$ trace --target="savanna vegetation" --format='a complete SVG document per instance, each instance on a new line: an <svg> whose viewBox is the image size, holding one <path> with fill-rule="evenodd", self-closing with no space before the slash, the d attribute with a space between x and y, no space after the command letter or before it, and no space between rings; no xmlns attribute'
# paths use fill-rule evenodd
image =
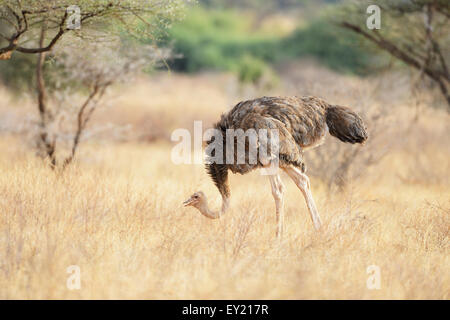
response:
<svg viewBox="0 0 450 320"><path fill-rule="evenodd" d="M0 29L0 54L5 54L0 64L0 299L438 299L449 299L450 289L450 114L438 83L358 33L342 26L342 12L348 12L348 22L360 27L363 20L353 20L358 11L347 7L360 1L248 0L243 1L205 0L190 3L174 1L151 12L144 8L160 1L78 1L91 14L106 10L105 15L77 30L67 29L52 47L42 51L56 34L65 10L48 7L49 1L1 1ZM220 220L207 220L194 209L182 207L182 202L194 191L203 189L214 206L219 206L218 192L201 165L175 165L171 160L171 133L178 128L192 129L194 120L201 120L205 130L238 101L265 95L314 95L333 103L350 106L361 114L368 126L369 139L364 146L346 145L329 136L323 146L305 153L307 172L324 226L320 232L314 231L301 192L283 175L287 189L285 231L281 241L275 238L276 223L269 181L256 172L245 176L231 176L231 209ZM447 38L435 32L442 58L429 45L430 58L424 66L436 71L448 58ZM55 10L54 19L35 12L35 23L25 28L23 8ZM81 269L81 289L71 290L67 287L68 267L76 265ZM367 287L369 266L379 266L381 278L378 290ZM395 33L388 32L392 17L379 35L403 45ZM416 25L421 14L402 14L402 18ZM120 8L120 3L143 6L139 12L126 7ZM20 40L15 44L10 39L19 33ZM15 8L19 21L8 7ZM37 53L18 48L35 48ZM50 155L48 146L57 146ZM396 23L395 30L405 31Z"/></svg>
<svg viewBox="0 0 450 320"><path fill-rule="evenodd" d="M213 70L232 71L238 74L242 82L256 82L277 63L297 59L303 57L313 57L330 68L343 72L359 74L367 74L381 64L370 53L370 48L357 45L361 43L357 36L339 29L327 15L318 16L311 21L301 23L296 19L305 19L295 15L291 16L285 26L273 29L271 25L277 22L277 16L264 22L265 17L261 17L253 12L239 11L235 9L208 9L199 7L192 9L185 19L175 24L167 34L167 40L173 42L174 51L182 55L171 62L171 67L175 70L186 72L197 72L203 70Z"/></svg>

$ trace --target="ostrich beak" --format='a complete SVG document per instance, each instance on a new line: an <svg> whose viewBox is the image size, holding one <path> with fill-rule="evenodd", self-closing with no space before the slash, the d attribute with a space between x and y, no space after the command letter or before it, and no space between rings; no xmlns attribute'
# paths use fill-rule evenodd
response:
<svg viewBox="0 0 450 320"><path fill-rule="evenodd" d="M191 205L193 201L193 200L194 199L191 198L187 199L187 200L183 202L183 206L185 207Z"/></svg>

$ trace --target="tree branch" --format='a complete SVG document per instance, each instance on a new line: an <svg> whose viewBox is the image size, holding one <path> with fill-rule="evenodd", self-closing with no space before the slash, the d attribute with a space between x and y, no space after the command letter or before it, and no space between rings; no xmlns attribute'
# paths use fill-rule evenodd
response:
<svg viewBox="0 0 450 320"><path fill-rule="evenodd" d="M63 170L72 162L74 158L83 132L92 115L96 108L98 102L104 94L106 89L111 83L107 83L103 85L96 83L93 88L91 92L85 101L80 108L77 115L77 129L73 141L71 152L71 154L64 160L62 168ZM92 102L93 106L85 113L90 103ZM96 97L98 97L96 101L94 101Z"/></svg>
<svg viewBox="0 0 450 320"><path fill-rule="evenodd" d="M421 62L406 52L401 49L390 41L382 37L378 32L370 33L358 26L347 22L340 22L341 26L361 35L375 44L381 49L388 52L395 57L407 64L425 73L426 75L437 83L449 106L450 106L450 96L447 88L448 78L448 71L444 70L445 71L436 70L432 69L426 61Z"/></svg>
<svg viewBox="0 0 450 320"><path fill-rule="evenodd" d="M47 46L43 47L36 48L32 48L16 47L15 51L16 50L23 53L29 53L27 54L34 53L41 53L50 51L67 30L61 29L60 29L53 39L50 42Z"/></svg>
<svg viewBox="0 0 450 320"><path fill-rule="evenodd" d="M67 19L67 13L66 11L59 25L59 29L58 33L54 36L48 45L44 47L42 42L38 48L26 48L18 46L16 50L23 53L40 53L50 51L58 41L68 29L64 29L64 25Z"/></svg>
<svg viewBox="0 0 450 320"><path fill-rule="evenodd" d="M414 67L420 70L421 63L412 57L408 54L397 47L397 46L385 39L380 37L377 32L378 38L360 28L359 26L347 22L343 22L339 24L343 27L353 31L363 36L367 39L374 43L379 47L384 50L388 51L390 53L394 56L403 61L409 65Z"/></svg>

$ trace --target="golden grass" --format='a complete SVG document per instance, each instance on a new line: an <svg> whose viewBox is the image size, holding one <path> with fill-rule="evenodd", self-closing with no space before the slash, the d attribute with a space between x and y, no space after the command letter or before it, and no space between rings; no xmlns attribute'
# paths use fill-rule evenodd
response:
<svg viewBox="0 0 450 320"><path fill-rule="evenodd" d="M94 141L84 143L74 165L62 174L55 174L23 144L23 140L14 136L2 135L0 141L0 298L5 299L222 299L449 299L450 295L450 201L449 178L408 182L405 178L415 163L408 152L397 148L357 180L352 181L344 193L330 192L320 180L312 179L313 193L324 223L323 231L314 232L302 195L286 175L281 176L287 186L285 230L284 238L280 242L275 239L275 210L268 179L255 172L248 175L231 177L232 202L229 212L220 220L207 220L192 208L183 208L181 204L193 191L204 190L216 208L219 204L218 193L200 165L174 165L170 159L171 145L165 141L151 144L133 142L121 143L99 143ZM449 150L435 142L423 147L429 174L449 176ZM77 264L81 271L81 290L69 290L66 286L67 268ZM381 290L369 290L366 285L369 265L379 265L381 273ZM186 99L172 97L176 111L187 102L186 110L204 109L206 104L187 103L192 87L183 94ZM141 102L170 107L170 101L157 95L156 89L152 89ZM425 123L443 123L448 119L430 113ZM224 98L219 96L215 101L221 106L226 105ZM130 98L127 107L140 104ZM178 90L169 88L164 97ZM211 100L215 92L211 90L206 93ZM193 101L200 101L200 96L194 95ZM166 112L163 106L155 112Z"/></svg>
<svg viewBox="0 0 450 320"><path fill-rule="evenodd" d="M184 299L243 298L306 299L323 298L352 299L393 298L420 299L449 299L449 185L391 185L388 177L381 176L378 184L359 182L343 194L329 194L320 184L313 180L313 190L326 227L319 233L314 231L301 195L293 183L284 176L287 187L285 236L281 242L276 242L274 207L267 178L254 174L247 176L233 176L231 182L233 196L231 210L219 221L207 220L191 208L182 208L181 203L192 191L203 189L213 199L218 194L200 166L176 166L169 161L170 146L165 144L149 145L132 144L109 146L88 145L83 151L91 156L89 160L81 161L60 176L54 174L34 156L11 147L17 141L3 138L1 142L0 174L0 298L46 299L51 298L169 298ZM81 269L82 289L68 291L66 267L77 264ZM381 290L367 290L366 267L377 264L381 270Z"/></svg>

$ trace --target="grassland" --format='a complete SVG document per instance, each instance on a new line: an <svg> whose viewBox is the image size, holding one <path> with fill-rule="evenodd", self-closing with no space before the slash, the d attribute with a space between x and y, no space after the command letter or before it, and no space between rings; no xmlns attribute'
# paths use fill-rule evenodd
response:
<svg viewBox="0 0 450 320"><path fill-rule="evenodd" d="M256 172L248 175L231 177L232 202L229 212L220 220L207 220L191 208L182 208L182 201L195 191L204 190L215 206L219 205L218 193L200 165L174 165L170 159L172 144L165 139L173 128L192 125L192 120L201 119L210 124L237 99L258 93L233 90L228 78L206 75L190 78L172 75L124 88L109 110L99 113L93 125L111 121L117 124L133 123L132 133L120 142L101 138L84 141L75 163L60 175L51 171L26 143L25 135L3 131L0 139L0 299L111 299L229 299L450 299L450 184L449 115L421 104L420 117L407 132L395 122L396 135L382 138L406 142L392 145L385 156L367 168L356 162L363 170L341 191L331 187L311 167L312 189L325 226L321 232L314 231L301 194L287 176L282 176L287 188L286 203L285 233L281 242L275 239L275 210L268 180ZM337 82L327 76L332 85L323 82L322 74L315 70L323 86L307 89L298 78L290 90L298 94L323 92L322 96L340 103L357 103L368 108L382 104L382 99L366 97L364 80L345 78ZM16 101L2 91L4 105L0 108L1 114L18 121L34 110L27 101ZM384 111L382 117L394 117L400 123L406 122L413 109L405 100L392 98L392 90L386 90L389 112ZM67 289L67 266L78 265L81 271L81 290ZM381 289L369 290L366 285L369 265L379 266L381 273ZM377 148L369 144L363 148ZM337 161L331 157L326 162Z"/></svg>

